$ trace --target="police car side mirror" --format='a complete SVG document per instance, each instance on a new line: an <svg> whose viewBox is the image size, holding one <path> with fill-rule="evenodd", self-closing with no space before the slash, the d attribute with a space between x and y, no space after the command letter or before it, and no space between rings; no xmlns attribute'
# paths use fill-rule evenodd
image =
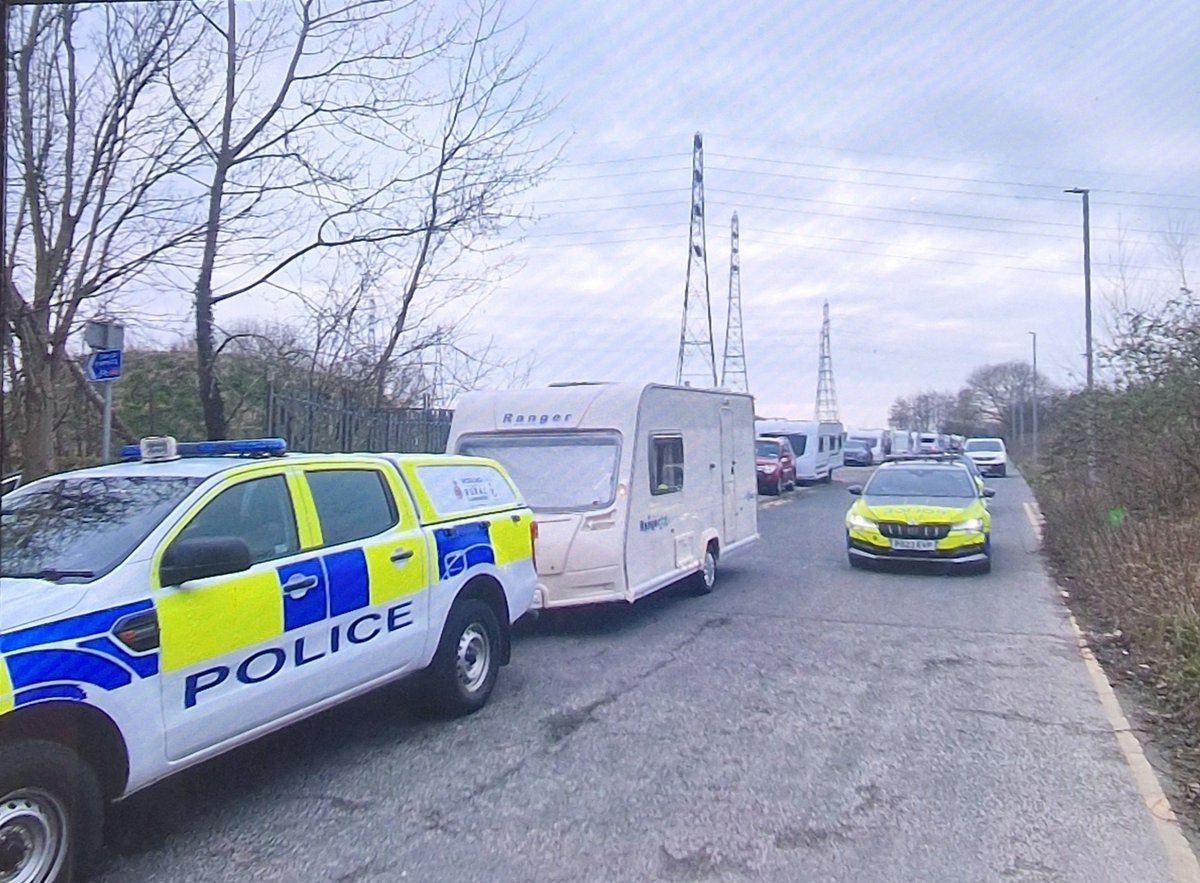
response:
<svg viewBox="0 0 1200 883"><path fill-rule="evenodd" d="M852 485L847 488L849 494L857 496L861 496L864 488L860 485Z"/></svg>
<svg viewBox="0 0 1200 883"><path fill-rule="evenodd" d="M249 547L243 539L236 537L215 537L177 540L170 545L164 553L160 567L160 582L162 586L178 586L184 582L240 572L249 569L252 563Z"/></svg>
<svg viewBox="0 0 1200 883"><path fill-rule="evenodd" d="M990 487L984 487L982 491L983 497L987 498L991 498L995 497L996 493L995 489Z"/></svg>

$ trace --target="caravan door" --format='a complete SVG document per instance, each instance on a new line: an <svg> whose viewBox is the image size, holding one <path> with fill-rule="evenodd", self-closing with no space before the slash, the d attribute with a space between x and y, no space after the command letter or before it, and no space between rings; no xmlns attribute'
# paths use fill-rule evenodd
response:
<svg viewBox="0 0 1200 883"><path fill-rule="evenodd" d="M731 408L723 407L720 412L720 461L717 468L721 478L720 490L723 503L723 524L721 546L725 545L729 538L738 536L738 501L736 475L734 426L734 416Z"/></svg>

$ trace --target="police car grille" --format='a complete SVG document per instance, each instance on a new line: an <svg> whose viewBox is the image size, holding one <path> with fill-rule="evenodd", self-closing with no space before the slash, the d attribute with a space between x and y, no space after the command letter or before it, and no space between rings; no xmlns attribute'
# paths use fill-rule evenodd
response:
<svg viewBox="0 0 1200 883"><path fill-rule="evenodd" d="M913 525L895 522L880 522L879 527L880 532L884 537L911 539L942 539L948 535L950 528L949 524L925 524Z"/></svg>

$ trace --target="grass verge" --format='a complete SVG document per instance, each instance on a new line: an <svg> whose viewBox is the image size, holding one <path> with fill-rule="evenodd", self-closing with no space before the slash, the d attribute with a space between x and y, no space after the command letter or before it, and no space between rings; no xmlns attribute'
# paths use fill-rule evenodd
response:
<svg viewBox="0 0 1200 883"><path fill-rule="evenodd" d="M1070 605L1111 681L1133 688L1139 696L1143 721L1157 749L1171 761L1171 776L1180 811L1194 832L1200 832L1200 516L1170 517L1147 511L1133 513L1111 503L1096 485L1081 482L1043 481L1037 481L1034 489L1046 519L1043 544L1059 582L1067 589Z"/></svg>

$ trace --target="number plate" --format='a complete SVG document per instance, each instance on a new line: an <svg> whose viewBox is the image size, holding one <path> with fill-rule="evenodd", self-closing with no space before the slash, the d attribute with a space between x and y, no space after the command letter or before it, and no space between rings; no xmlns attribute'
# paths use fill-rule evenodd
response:
<svg viewBox="0 0 1200 883"><path fill-rule="evenodd" d="M893 539L890 541L892 550L919 551L936 551L936 540L914 539Z"/></svg>

